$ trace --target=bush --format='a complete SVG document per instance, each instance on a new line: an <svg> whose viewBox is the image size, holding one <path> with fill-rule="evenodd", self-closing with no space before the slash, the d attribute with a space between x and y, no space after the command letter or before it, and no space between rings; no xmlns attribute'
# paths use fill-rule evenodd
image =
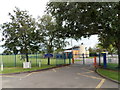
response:
<svg viewBox="0 0 120 90"><path fill-rule="evenodd" d="M91 52L93 53L90 53L90 57L98 56L99 55L95 52Z"/></svg>

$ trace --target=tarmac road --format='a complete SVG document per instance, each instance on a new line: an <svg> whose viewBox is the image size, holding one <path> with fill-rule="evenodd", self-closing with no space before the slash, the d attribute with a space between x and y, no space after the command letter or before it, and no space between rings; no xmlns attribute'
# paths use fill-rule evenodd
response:
<svg viewBox="0 0 120 90"><path fill-rule="evenodd" d="M39 72L27 73L21 74L7 75L2 76L2 88L118 88L118 84L101 77L97 74L94 71L94 69L92 65L83 65L79 63L76 63L69 66L62 67L49 70Z"/></svg>

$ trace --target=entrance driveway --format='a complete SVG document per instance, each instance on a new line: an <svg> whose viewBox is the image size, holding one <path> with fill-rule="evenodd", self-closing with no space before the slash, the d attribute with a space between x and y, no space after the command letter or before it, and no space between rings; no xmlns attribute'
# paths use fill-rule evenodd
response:
<svg viewBox="0 0 120 90"><path fill-rule="evenodd" d="M76 63L69 66L62 67L49 70L37 72L29 73L20 74L10 75L2 76L2 87L5 88L118 88L118 84L111 81L105 79L101 77L97 74L94 71L94 69L92 65L84 65L77 63Z"/></svg>

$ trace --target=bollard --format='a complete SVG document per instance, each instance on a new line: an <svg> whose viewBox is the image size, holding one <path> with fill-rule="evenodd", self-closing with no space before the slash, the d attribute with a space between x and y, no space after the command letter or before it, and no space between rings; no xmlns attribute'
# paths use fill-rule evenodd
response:
<svg viewBox="0 0 120 90"><path fill-rule="evenodd" d="M74 65L74 58L72 58L72 62Z"/></svg>
<svg viewBox="0 0 120 90"><path fill-rule="evenodd" d="M94 67L96 67L97 66L96 57L95 55L94 60Z"/></svg>
<svg viewBox="0 0 120 90"><path fill-rule="evenodd" d="M85 65L85 59L84 54L82 54L83 58L83 65Z"/></svg>
<svg viewBox="0 0 120 90"><path fill-rule="evenodd" d="M101 56L99 52L99 66L101 66L101 57L100 59Z"/></svg>
<svg viewBox="0 0 120 90"><path fill-rule="evenodd" d="M104 68L107 68L107 64L106 57L106 53L103 53L103 58L104 64Z"/></svg>

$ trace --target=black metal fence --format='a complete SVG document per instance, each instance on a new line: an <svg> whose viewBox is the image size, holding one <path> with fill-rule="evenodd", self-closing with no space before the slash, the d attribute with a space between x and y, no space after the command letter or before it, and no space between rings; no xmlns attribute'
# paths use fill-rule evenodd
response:
<svg viewBox="0 0 120 90"><path fill-rule="evenodd" d="M26 60L26 56L23 54L16 54L18 55L13 54L11 55L0 55L1 59L1 62L0 63L4 65L4 67L23 67L23 62L27 61ZM45 58L44 55L37 53L35 54L28 54L29 62L31 62L31 66L33 67L46 66L48 65L48 58ZM56 66L56 65L71 64L72 57L65 56L67 55L63 53L61 54L53 54L53 57L50 58L50 65Z"/></svg>
<svg viewBox="0 0 120 90"><path fill-rule="evenodd" d="M106 68L109 69L118 70L118 55L114 54L115 55L106 54L106 61L107 65L106 63ZM104 66L104 61L102 59L102 64L100 65Z"/></svg>
<svg viewBox="0 0 120 90"><path fill-rule="evenodd" d="M53 57L50 58L50 65L56 66L60 65L69 64L76 62L79 62L79 64L92 64L93 66L94 62L94 57L96 57L96 61L97 65L102 65L100 66L104 67L104 58L103 54L92 55L92 56L88 54L78 54L66 53L63 53L59 54L53 54ZM0 61L1 65L3 62L4 67L23 67L23 62L25 62L25 58L26 59L24 54L19 54L15 55L14 54L10 55L0 55L1 59L1 63ZM30 54L28 55L29 61L30 63L31 61L31 65L32 67L47 66L48 64L48 58L45 58L43 54L37 53L35 54ZM112 55L106 54L106 66L107 66L106 68L112 69L116 69L116 68L118 65L118 55Z"/></svg>
<svg viewBox="0 0 120 90"><path fill-rule="evenodd" d="M74 58L75 56L74 61L78 61L80 65L81 64L86 64L95 65L96 62L96 66L100 66L104 68L109 69L117 70L118 68L118 55L115 54L113 55L102 53L98 53L100 54L73 54L73 56Z"/></svg>

